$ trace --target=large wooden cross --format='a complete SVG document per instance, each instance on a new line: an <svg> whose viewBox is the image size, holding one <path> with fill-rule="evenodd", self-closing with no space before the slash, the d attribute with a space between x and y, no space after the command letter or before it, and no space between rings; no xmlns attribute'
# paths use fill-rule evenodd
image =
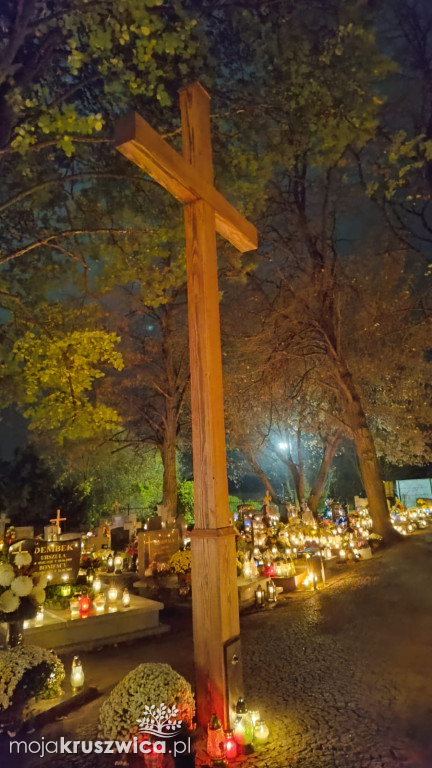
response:
<svg viewBox="0 0 432 768"><path fill-rule="evenodd" d="M138 113L119 121L116 131L116 148L156 180L184 205L188 302L188 318L191 376L192 431L195 502L195 527L192 538L192 602L198 722L206 726L212 713L216 713L227 726L229 717L227 674L224 658L226 645L239 635L235 540L229 512L226 463L216 241L216 232L220 233L242 252L257 249L257 230L214 188L210 124L209 96L198 82L180 90L183 156L179 155Z"/></svg>

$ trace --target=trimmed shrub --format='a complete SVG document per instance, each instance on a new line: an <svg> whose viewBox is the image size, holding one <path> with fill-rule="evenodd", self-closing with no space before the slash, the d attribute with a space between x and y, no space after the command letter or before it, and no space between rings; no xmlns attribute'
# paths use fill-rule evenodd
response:
<svg viewBox="0 0 432 768"><path fill-rule="evenodd" d="M99 721L99 733L101 738L114 739L128 738L133 734L138 732L139 726L138 722L143 718L144 712L153 706L157 708L163 704L168 708L176 707L178 714L175 718L187 729L191 729L195 710L194 698L190 684L168 664L158 663L143 663L133 670L117 684L101 707Z"/></svg>

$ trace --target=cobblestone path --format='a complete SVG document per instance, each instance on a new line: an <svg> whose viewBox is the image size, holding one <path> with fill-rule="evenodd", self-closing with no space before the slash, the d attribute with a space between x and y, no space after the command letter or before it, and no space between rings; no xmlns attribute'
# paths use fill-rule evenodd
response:
<svg viewBox="0 0 432 768"><path fill-rule="evenodd" d="M269 743L253 754L229 764L233 768L432 768L432 533L412 537L402 545L366 561L346 567L321 590L315 593L296 593L279 602L274 610L242 616L241 625L246 699L251 709L258 709L270 727L271 737ZM143 661L166 661L193 680L190 616L186 613L177 631L160 639L86 655L85 663L90 672L89 684L105 683L105 692L131 669ZM54 723L32 738L59 739L62 734L68 738L91 739L95 736L100 699L70 715L65 721ZM103 768L122 764L118 757L65 755L62 759L7 759L3 743L0 766L67 768ZM209 764L207 759L197 759L197 765Z"/></svg>
<svg viewBox="0 0 432 768"><path fill-rule="evenodd" d="M259 708L271 728L271 743L249 759L247 765L274 768L429 768L432 764L432 536L413 538L393 551L352 566L348 573L320 592L290 598L270 614L247 616L242 623L244 666L247 693L251 708Z"/></svg>

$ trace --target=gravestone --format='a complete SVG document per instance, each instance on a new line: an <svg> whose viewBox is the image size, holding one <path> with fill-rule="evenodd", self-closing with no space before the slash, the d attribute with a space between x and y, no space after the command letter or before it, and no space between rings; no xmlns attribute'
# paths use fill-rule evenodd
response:
<svg viewBox="0 0 432 768"><path fill-rule="evenodd" d="M113 516L110 522L110 528L123 527L125 520L123 515L122 515L116 514L118 515Z"/></svg>
<svg viewBox="0 0 432 768"><path fill-rule="evenodd" d="M171 557L179 548L179 533L177 528L165 529L158 531L138 532L138 551L139 573L140 578L143 578L150 563L154 561L162 563L164 562L168 563Z"/></svg>
<svg viewBox="0 0 432 768"><path fill-rule="evenodd" d="M147 530L150 531L161 530L162 528L162 518L158 515L154 515L150 517L149 517L147 521Z"/></svg>
<svg viewBox="0 0 432 768"><path fill-rule="evenodd" d="M367 509L368 505L368 500L364 498L358 496L354 496L354 505L355 509Z"/></svg>
<svg viewBox="0 0 432 768"><path fill-rule="evenodd" d="M74 539L66 541L47 541L43 539L28 538L10 545L9 552L14 553L21 551L28 551L32 555L34 568L35 572L47 575L49 584L54 585L65 583L75 583L77 578L81 555L81 534L76 534Z"/></svg>
<svg viewBox="0 0 432 768"><path fill-rule="evenodd" d="M26 539L34 539L34 526L15 526L15 541Z"/></svg>
<svg viewBox="0 0 432 768"><path fill-rule="evenodd" d="M97 550L110 547L110 536L109 527L105 524L100 524L96 530L95 536L89 539L89 542L95 550Z"/></svg>
<svg viewBox="0 0 432 768"><path fill-rule="evenodd" d="M128 546L129 540L129 531L122 527L117 527L115 528L111 528L111 549L115 552L122 551Z"/></svg>
<svg viewBox="0 0 432 768"><path fill-rule="evenodd" d="M55 525L51 525L47 526L44 526L44 539L48 541L57 541L59 537L58 527Z"/></svg>
<svg viewBox="0 0 432 768"><path fill-rule="evenodd" d="M71 532L69 533L63 533L59 535L59 541L66 541L75 540L79 535L81 539L81 534Z"/></svg>
<svg viewBox="0 0 432 768"><path fill-rule="evenodd" d="M178 531L179 531L179 535L181 539L185 538L187 534L187 522L185 516L182 514L177 515L177 516L174 524Z"/></svg>
<svg viewBox="0 0 432 768"><path fill-rule="evenodd" d="M137 534L138 529L142 528L142 522L137 520L137 514L131 513L128 517L126 523L123 525L124 529L129 531L129 537L132 538Z"/></svg>

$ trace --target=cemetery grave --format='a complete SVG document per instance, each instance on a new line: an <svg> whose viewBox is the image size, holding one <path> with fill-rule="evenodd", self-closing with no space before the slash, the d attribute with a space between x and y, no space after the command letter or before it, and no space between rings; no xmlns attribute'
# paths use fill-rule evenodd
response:
<svg viewBox="0 0 432 768"><path fill-rule="evenodd" d="M115 642L127 641L168 631L169 627L160 623L159 613L164 607L163 603L130 593L136 574L137 551L135 537L140 524L134 515L126 520L117 517L98 528L95 534L83 534L79 532L61 533L61 523L66 521L57 509L57 517L44 527L44 537L35 537L33 528L13 529L9 538L5 537L8 554L12 559L17 553L28 553L31 557L31 572L44 579L46 598L33 617L0 624L0 641L7 646L12 624L20 624L26 643L62 651L88 649ZM165 552L178 550L178 533L159 531L150 535L173 540Z"/></svg>

